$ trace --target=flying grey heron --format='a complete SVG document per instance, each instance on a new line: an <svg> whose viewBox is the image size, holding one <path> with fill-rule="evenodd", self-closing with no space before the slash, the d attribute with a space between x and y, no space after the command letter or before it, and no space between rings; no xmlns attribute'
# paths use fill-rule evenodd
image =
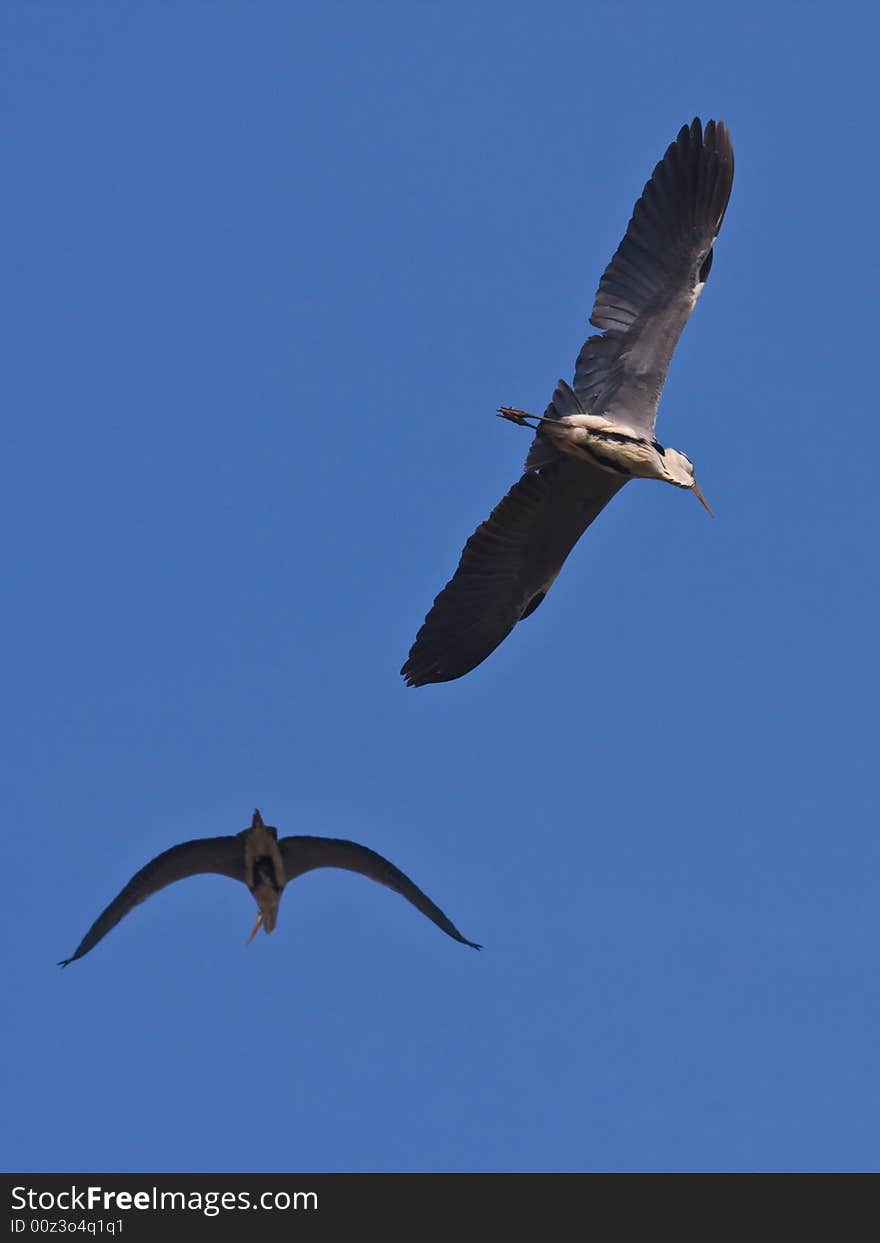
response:
<svg viewBox="0 0 880 1243"><path fill-rule="evenodd" d="M401 672L410 687L458 679L486 659L518 623L538 608L578 539L625 483L635 477L658 479L689 490L709 509L695 481L693 465L683 453L662 446L654 436L656 413L673 350L709 275L713 244L719 232L731 191L734 162L729 133L723 122L693 120L670 145L636 204L624 237L600 281L589 322L602 331L586 340L576 361L573 388L561 380L542 418L508 406L499 409L500 416L536 431L522 476L466 543L456 573L434 601Z"/></svg>
<svg viewBox="0 0 880 1243"><path fill-rule="evenodd" d="M453 939L478 950L480 946L464 938L445 914L402 872L376 852L348 840L306 836L290 836L279 839L276 828L264 824L259 811L255 810L250 827L235 835L191 840L161 853L137 873L95 921L72 956L58 964L64 967L88 953L136 906L171 883L201 873L218 873L246 884L260 909L247 943L253 939L261 925L267 934L275 928L281 896L286 884L311 870L326 867L355 871L399 893Z"/></svg>

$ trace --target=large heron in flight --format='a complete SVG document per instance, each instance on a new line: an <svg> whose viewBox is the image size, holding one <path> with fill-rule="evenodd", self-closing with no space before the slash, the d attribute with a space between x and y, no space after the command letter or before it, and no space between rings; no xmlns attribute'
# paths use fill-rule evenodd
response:
<svg viewBox="0 0 880 1243"><path fill-rule="evenodd" d="M653 435L657 409L673 350L709 275L713 244L719 232L731 191L734 162L729 132L722 122L696 120L683 127L656 167L635 207L624 237L601 279L589 322L602 331L586 340L576 361L573 388L561 380L542 418L508 406L500 409L501 416L536 431L521 478L467 542L453 578L435 600L401 671L409 686L459 679L483 661L521 620L538 608L578 539L620 489L633 477L658 479L689 490L709 509L695 481L693 465L683 453L662 446Z"/></svg>
<svg viewBox="0 0 880 1243"><path fill-rule="evenodd" d="M220 874L245 883L260 908L248 944L262 925L267 935L275 928L281 896L286 884L313 869L327 867L354 871L382 884L403 896L450 937L477 950L480 946L464 938L445 914L402 872L376 852L348 840L306 836L290 836L279 839L276 828L264 824L259 811L255 810L250 827L235 835L191 840L161 853L137 873L95 921L72 956L58 964L64 967L88 953L136 906L171 883L203 872Z"/></svg>

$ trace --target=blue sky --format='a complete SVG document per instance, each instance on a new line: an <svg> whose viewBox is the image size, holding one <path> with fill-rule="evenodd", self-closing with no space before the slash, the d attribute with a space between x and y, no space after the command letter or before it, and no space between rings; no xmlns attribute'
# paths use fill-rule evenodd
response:
<svg viewBox="0 0 880 1243"><path fill-rule="evenodd" d="M11 3L3 11L6 211L3 525L5 671L3 761L6 1128L0 1155L5 1170L869 1170L880 1162L876 774L878 761L876 419L876 15L871 6L580 4ZM559 376L570 378L598 280L655 160L693 115L725 119L736 147L736 181L708 287L675 355L661 410L660 439L691 456L716 520L685 494L649 482L630 485L581 541L545 604L480 668L458 683L407 691L397 672L430 602L454 568L464 540L519 474L528 436L494 417L499 403L541 410ZM133 913L83 962L57 970L101 908L144 861L181 839L243 829L255 805L283 832L352 837L388 855L485 951L458 947L394 895L347 873L313 873L286 892L276 933L244 948L255 910L245 887L207 876L170 888Z"/></svg>

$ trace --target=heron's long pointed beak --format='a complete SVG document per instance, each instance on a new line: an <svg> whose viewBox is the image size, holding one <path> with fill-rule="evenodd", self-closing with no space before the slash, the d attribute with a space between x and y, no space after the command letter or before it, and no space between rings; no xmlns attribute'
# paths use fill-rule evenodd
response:
<svg viewBox="0 0 880 1243"><path fill-rule="evenodd" d="M699 500L710 516L715 516L705 497L696 483L696 481L693 482L692 489L698 500Z"/></svg>
<svg viewBox="0 0 880 1243"><path fill-rule="evenodd" d="M259 912L256 921L248 938L246 944L250 944L253 940L262 925L263 919L262 912Z"/></svg>

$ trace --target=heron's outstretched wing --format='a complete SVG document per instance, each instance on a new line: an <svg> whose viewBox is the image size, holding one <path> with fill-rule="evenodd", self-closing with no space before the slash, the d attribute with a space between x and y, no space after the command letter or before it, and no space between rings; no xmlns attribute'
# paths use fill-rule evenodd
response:
<svg viewBox="0 0 880 1243"><path fill-rule="evenodd" d="M174 882L201 873L217 873L245 882L244 855L242 843L238 836L222 836L213 838L198 839L180 844L160 854L137 873L95 921L72 956L58 965L65 966L87 954L129 911L155 893Z"/></svg>
<svg viewBox="0 0 880 1243"><path fill-rule="evenodd" d="M634 209L624 237L602 277L589 321L603 332L586 340L576 363L574 389L586 413L600 413L640 435L652 436L658 403L674 348L707 278L712 260L712 245L720 229L731 191L734 163L732 146L726 125L709 120L704 131L698 118L689 126L684 126L654 171Z"/></svg>
<svg viewBox="0 0 880 1243"><path fill-rule="evenodd" d="M558 454L537 472L526 472L468 540L453 578L436 598L401 671L410 687L459 678L481 663L519 622L538 607L579 537L626 481L626 476L615 475L569 455Z"/></svg>
<svg viewBox="0 0 880 1243"><path fill-rule="evenodd" d="M443 912L402 872L382 856L366 847L347 840L305 836L288 836L278 842L286 872L288 882L308 871L319 868L337 868L356 872L390 888L405 898L449 936L460 943L479 949L479 945L466 939Z"/></svg>

